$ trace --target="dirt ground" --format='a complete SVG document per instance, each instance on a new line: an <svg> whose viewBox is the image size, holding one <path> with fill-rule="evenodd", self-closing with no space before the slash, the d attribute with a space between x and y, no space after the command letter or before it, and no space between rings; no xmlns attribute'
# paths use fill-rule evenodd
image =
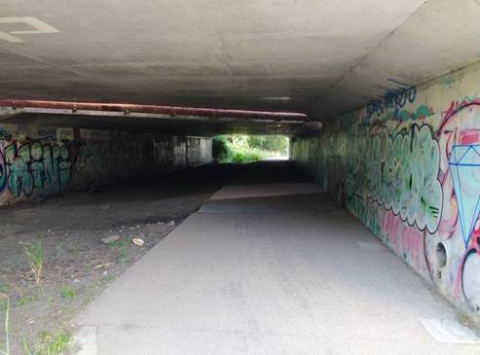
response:
<svg viewBox="0 0 480 355"><path fill-rule="evenodd" d="M153 179L115 185L86 193L59 197L38 203L11 207L0 211L0 318L0 355L7 347L7 339L10 343L10 355L24 354L51 355L61 353L69 343L72 317L83 308L103 289L170 232L189 215L197 210L202 203L226 181L225 171L214 165L171 174ZM41 281L36 285L26 249L39 242L41 246L43 271ZM100 238L119 235L121 239L108 245L100 244ZM145 243L142 247L132 243L132 238L141 238ZM5 322L8 313L9 321Z"/></svg>

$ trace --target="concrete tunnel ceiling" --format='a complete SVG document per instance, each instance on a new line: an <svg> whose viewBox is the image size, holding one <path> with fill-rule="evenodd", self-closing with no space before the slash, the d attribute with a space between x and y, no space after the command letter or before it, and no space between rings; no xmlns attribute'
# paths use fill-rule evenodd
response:
<svg viewBox="0 0 480 355"><path fill-rule="evenodd" d="M336 1L314 0L116 0L112 1L0 0L0 99L30 99L182 105L224 108L274 110L304 112L314 119L324 119L361 106L387 91L424 82L477 61L480 57L480 4L478 0L342 0Z"/></svg>

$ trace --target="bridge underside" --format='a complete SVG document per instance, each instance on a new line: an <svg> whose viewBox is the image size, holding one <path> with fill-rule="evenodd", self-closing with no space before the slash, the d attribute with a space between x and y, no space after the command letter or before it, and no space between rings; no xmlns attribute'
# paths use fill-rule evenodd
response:
<svg viewBox="0 0 480 355"><path fill-rule="evenodd" d="M462 323L480 324L480 25L480 0L269 0L246 1L228 0L128 0L116 1L0 0L0 206L44 200L57 195L99 190L112 184L159 181L176 170L188 201L175 201L177 190L127 195L133 201L164 198L140 210L146 219L132 218L148 228L155 208L185 208L191 214L205 198L185 175L208 171L199 178L215 191L236 171L244 179L236 183L245 185L252 171L214 165L212 136L223 134L278 134L290 137L290 158L324 194L290 200L285 196L296 191L294 185L275 185L283 195L277 198L244 196L241 201L208 202L203 209L231 215L226 218L199 213L180 228L190 229L189 234L175 233L163 245L181 254L169 264L161 243L154 250L162 259L159 273L138 281L135 272L125 276L123 286L138 285L146 293L112 304L111 293L104 298L115 310L113 335L104 337L118 346L129 324L115 307L148 303L143 295L172 304L158 306L155 316L164 315L173 323L151 326L156 332L170 331L167 340L201 348L213 328L222 354L231 352L230 345L242 353L271 353L277 344L286 344L284 354L312 353L321 336L342 338L321 350L355 354L372 344L365 331L385 330L419 342L405 348L385 333L381 336L392 343L377 343L381 353L452 352L458 349L425 339L418 328L440 336L437 340L471 344L458 346L466 353L478 351L478 339L449 316L447 323L430 312L439 305L414 282L408 282L401 264L394 264L378 243L368 242L366 229L352 219L357 219L461 313ZM347 306L337 314L349 312L366 323L351 328L352 316L345 316L346 328L332 315L326 328L320 313L334 301ZM172 327L176 320L184 331L193 315L194 324L183 338ZM190 281L156 297L163 285L183 282L183 277ZM217 279L210 284L198 281L206 270ZM252 189L268 195L272 188L261 184ZM112 214L127 219L127 214L118 204ZM271 175L289 174L270 165ZM129 243L138 236L124 234L122 243ZM271 289L280 297L272 302L267 293ZM95 200L95 215L104 214ZM149 312L141 308L136 321ZM287 319L296 329L281 326ZM353 340L344 341L343 328ZM68 208L59 212L59 219L68 214ZM324 204L325 193L333 199ZM361 283L350 275L361 275ZM193 294L199 303L189 301Z"/></svg>

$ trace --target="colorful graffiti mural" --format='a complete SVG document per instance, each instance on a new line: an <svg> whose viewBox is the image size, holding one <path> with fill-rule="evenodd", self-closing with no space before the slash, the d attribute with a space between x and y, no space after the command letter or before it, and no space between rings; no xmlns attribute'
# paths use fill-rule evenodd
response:
<svg viewBox="0 0 480 355"><path fill-rule="evenodd" d="M478 312L480 308L480 270L478 270L480 250L480 101L471 99L451 104L447 111L436 113L422 104L412 113L405 110L390 111L366 125L363 119L351 133L357 145L352 149L365 152L353 155L347 179L351 181L347 186L355 191L349 191L347 203L353 213L371 227L372 223L371 205L376 204L374 224L380 223L380 231L372 229L379 236L408 263L421 273L435 282L454 289L453 296L462 298L472 311ZM435 248L445 248L448 259L447 265L439 265L435 255ZM359 213L360 208L369 211L367 222L364 213Z"/></svg>
<svg viewBox="0 0 480 355"><path fill-rule="evenodd" d="M71 147L68 142L61 142L54 140L27 140L23 142L11 141L3 141L0 148L0 193L9 193L14 197L19 198L24 196L29 197L35 194L42 195L61 192L63 187L69 185L74 161L70 151Z"/></svg>
<svg viewBox="0 0 480 355"><path fill-rule="evenodd" d="M480 145L455 145L452 149L449 162L458 209L460 224L465 246L467 246L475 226L480 214Z"/></svg>
<svg viewBox="0 0 480 355"><path fill-rule="evenodd" d="M378 129L374 128L370 133L366 153L362 157L360 164L365 165L367 173L365 184L367 198L392 211L396 215L400 215L403 221L407 221L409 225L415 225L421 230L427 229L431 232L435 231L438 226L442 202L442 193L441 186L437 178L439 163L439 146L433 138L431 129L427 125L421 126L414 125L392 137L385 128Z"/></svg>
<svg viewBox="0 0 480 355"><path fill-rule="evenodd" d="M480 323L480 99L477 95L452 102L447 99L453 90L457 94L463 84L453 81L446 87L441 79L420 90L406 87L386 94L382 99L371 102L363 109L332 120L326 125L319 148L326 159L319 170L324 175L318 179L325 180L327 189L344 202L348 210L358 218L422 276L438 285L439 290L453 302L470 310L473 317ZM301 157L312 151L298 151L296 155L306 162L315 161L312 157ZM345 195L337 193L338 186L345 186ZM459 80L468 76L455 76ZM480 66L477 74L480 80Z"/></svg>
<svg viewBox="0 0 480 355"><path fill-rule="evenodd" d="M413 103L416 97L417 91L416 86L410 86L402 84L405 87L398 88L393 90L389 90L379 99L372 100L368 102L365 109L366 113L362 120L362 124L370 124L370 119L375 115L378 117L382 116L386 111L391 110L397 111L402 108L408 103Z"/></svg>
<svg viewBox="0 0 480 355"><path fill-rule="evenodd" d="M442 229L449 233L442 236L444 240L453 241L461 241L462 248L458 247L454 250L459 256L455 265L456 271L454 278L455 295L463 297L472 311L480 312L480 193L480 100L468 98L459 102L452 102L442 117L437 133L437 138L444 150L445 168L440 172L443 178L444 194L450 198L449 205L444 208L449 214L450 218L444 220L445 225Z"/></svg>
<svg viewBox="0 0 480 355"><path fill-rule="evenodd" d="M7 124L0 126L0 207L22 201L41 199L50 195L89 189L109 183L158 174L211 162L211 139L207 138L157 135L131 132L30 126L22 126ZM187 140L190 146L186 150Z"/></svg>

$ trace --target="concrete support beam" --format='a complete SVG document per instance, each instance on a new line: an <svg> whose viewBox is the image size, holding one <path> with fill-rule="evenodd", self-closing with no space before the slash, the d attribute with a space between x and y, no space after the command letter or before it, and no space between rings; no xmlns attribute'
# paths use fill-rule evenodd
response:
<svg viewBox="0 0 480 355"><path fill-rule="evenodd" d="M146 132L156 131L168 134L210 136L229 133L276 134L292 135L310 120L305 114L292 112L257 111L199 108L171 106L95 103L19 100L0 100L0 109L6 112L5 116L0 118L4 123L17 124L28 124L47 125L59 127L73 127L97 129L130 129Z"/></svg>

